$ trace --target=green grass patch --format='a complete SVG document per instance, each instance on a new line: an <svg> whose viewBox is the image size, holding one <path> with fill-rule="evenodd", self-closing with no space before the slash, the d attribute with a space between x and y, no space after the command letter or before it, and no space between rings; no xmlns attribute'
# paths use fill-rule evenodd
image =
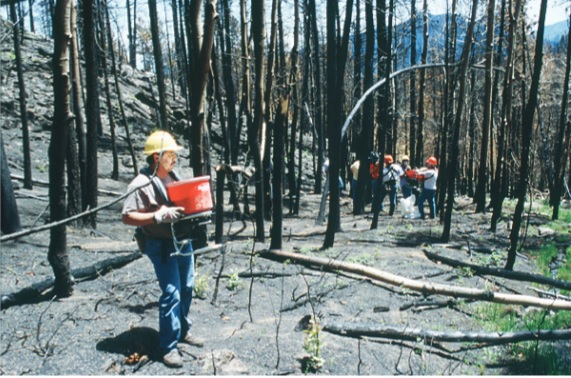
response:
<svg viewBox="0 0 571 378"><path fill-rule="evenodd" d="M568 365L561 364L560 355L552 343L538 343L530 341L511 345L508 348L511 355L515 357L522 372L513 372L528 375L567 375L571 374L571 367Z"/></svg>
<svg viewBox="0 0 571 378"><path fill-rule="evenodd" d="M535 261L541 273L546 276L551 277L551 271L549 265L551 261L557 257L558 250L555 244L550 243L543 245L539 250L530 250L528 251L530 255ZM571 246L566 249L565 255L566 254L565 264L558 267L556 278L560 280L571 281ZM562 295L567 295L571 294L571 291L567 290L561 290Z"/></svg>
<svg viewBox="0 0 571 378"><path fill-rule="evenodd" d="M486 331L491 332L509 332L566 329L571 328L571 311L552 312L548 310L539 310L525 312L521 306L505 305L494 303L487 303L478 307L476 311L477 317ZM554 343L548 342L528 341L506 345L506 349L508 353L499 357L508 359L513 363L514 374L529 374L554 375L571 373L571 365L561 363L565 353L557 350Z"/></svg>

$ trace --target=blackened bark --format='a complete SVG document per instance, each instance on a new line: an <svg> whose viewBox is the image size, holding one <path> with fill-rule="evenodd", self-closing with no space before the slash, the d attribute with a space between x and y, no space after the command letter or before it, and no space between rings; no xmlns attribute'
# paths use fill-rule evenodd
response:
<svg viewBox="0 0 571 378"><path fill-rule="evenodd" d="M190 27L189 40L189 53L191 57L191 72L188 76L191 82L189 86L191 91L191 117L192 123L190 129L191 153L191 163L195 176L200 176L207 172L205 169L205 162L208 163L209 159L207 155L209 146L204 144L205 141L210 141L208 135L202 135L208 132L205 122L205 113L206 89L210 72L210 63L214 36L215 20L218 16L216 12L216 0L209 0L205 5L205 10L203 20L200 13L202 2L195 0L186 3L187 9L187 23ZM204 26L200 23L204 20Z"/></svg>
<svg viewBox="0 0 571 378"><path fill-rule="evenodd" d="M264 119L264 111L265 107L264 103L265 51L264 5L262 1L252 3L252 19L251 23L254 46L255 68L255 86L254 113L253 122L248 131L248 140L252 156L254 161L256 190L255 198L256 210L256 241L264 242L265 238L264 223L264 174L261 157L260 144L258 136L262 130Z"/></svg>
<svg viewBox="0 0 571 378"><path fill-rule="evenodd" d="M492 89L493 79L494 43L494 31L495 0L489 0L487 14L487 30L485 54L485 76L484 99L484 111L482 125L482 134L480 154L478 169L478 174L477 185L474 200L476 204L476 213L481 213L485 212L486 198L486 189L488 178L488 150L490 130L492 122L493 106L493 93Z"/></svg>
<svg viewBox="0 0 571 378"><path fill-rule="evenodd" d="M411 166L416 167L420 165L421 163L424 151L424 137L425 97L425 82L426 72L424 69L420 71L419 83L418 110L418 115L417 132L416 137L417 141L415 155L416 160L414 161L410 160ZM425 65L427 62L428 48L428 34L429 30L428 9L428 0L423 0L423 49L421 55L421 65Z"/></svg>
<svg viewBox="0 0 571 378"><path fill-rule="evenodd" d="M83 4L83 15L84 27L83 31L84 41L84 53L86 69L85 71L86 81L86 102L85 107L86 115L87 133L86 186L83 191L83 210L90 208L96 208L98 200L97 194L98 190L98 161L97 157L98 141L98 131L101 125L99 96L98 69L95 29L94 3L89 1ZM84 219L86 224L96 229L96 213Z"/></svg>
<svg viewBox="0 0 571 378"><path fill-rule="evenodd" d="M495 232L497 227L497 223L501 216L503 202L505 195L505 172L506 168L505 159L505 143L507 130L511 121L512 107L513 79L514 64L515 28L517 24L521 8L521 0L517 0L511 9L511 3L510 1L509 16L507 58L506 62L507 66L506 73L504 79L502 97L503 101L502 105L500 125L498 131L497 154L495 170L494 183L491 190L493 213L491 219L491 231Z"/></svg>
<svg viewBox="0 0 571 378"><path fill-rule="evenodd" d="M33 189L32 179L29 132L27 113L27 96L25 82L22 65L22 56L20 46L20 28L18 24L15 6L14 2L10 2L10 13L12 21L13 40L16 62L16 67L18 80L19 94L20 118L22 125L23 158L24 167L24 188L29 189Z"/></svg>
<svg viewBox="0 0 571 378"><path fill-rule="evenodd" d="M156 75L157 85L159 96L159 124L161 129L170 130L168 121L167 106L164 71L163 61L160 36L158 26L158 21L156 0L148 0L149 14L149 18L151 31L153 50L154 60Z"/></svg>
<svg viewBox="0 0 571 378"><path fill-rule="evenodd" d="M282 249L283 212L282 207L282 193L284 166L284 147L285 143L284 136L284 131L287 126L285 121L288 109L288 99L283 97L280 101L275 120L273 151L273 164L272 189L273 193L272 210L272 225L270 249Z"/></svg>
<svg viewBox="0 0 571 378"><path fill-rule="evenodd" d="M1 217L0 224L2 233L6 234L10 234L21 231L21 225L17 205L15 198L6 155L1 131L0 130L1 163L0 161L1 167L0 184L1 188L0 193L0 207Z"/></svg>
<svg viewBox="0 0 571 378"><path fill-rule="evenodd" d="M448 166L448 170L447 198L442 239L443 242L448 242L450 238L452 215L455 193L455 182L458 170L460 130L461 126L465 102L463 100L466 93L467 79L467 73L469 65L469 58L472 47L472 42L476 19L478 0L473 0L472 4L470 24L467 31L461 59L461 71L458 78L460 85L458 97L459 97L458 106L455 116L453 133L451 140L451 151Z"/></svg>
<svg viewBox="0 0 571 378"><path fill-rule="evenodd" d="M329 210L327 228L323 248L326 249L333 246L336 232L339 231L340 224L339 184L338 185L339 171L340 149L341 125L339 117L340 113L340 88L338 67L339 65L339 52L337 36L336 20L339 14L338 6L337 2L329 1L327 5L327 100L327 117L329 144L329 158L330 162L327 174L329 179L330 194L329 197Z"/></svg>
<svg viewBox="0 0 571 378"><path fill-rule="evenodd" d="M86 182L86 135L83 112L84 110L82 85L78 43L77 38L77 18L75 6L75 0L71 0L70 5L70 21L72 38L71 63L72 89L71 87L75 129L69 131L69 148L67 161L68 167L68 208L67 210L68 216L77 214L82 211L82 190L87 187ZM80 221L74 224L80 224Z"/></svg>
<svg viewBox="0 0 571 378"><path fill-rule="evenodd" d="M569 89L571 65L571 23L567 39L566 66L563 88L563 93L561 103L561 108L559 120L559 132L557 136L556 145L554 151L554 178L555 182L554 186L554 190L550 198L553 208L552 219L555 220L559 218L559 207L561 200L561 196L563 192L564 178L564 173L566 168L568 151L565 151L564 143L565 135L567 135L567 139L569 139L569 131L565 132L565 127L569 128L570 121L566 121L567 117L567 106L569 95Z"/></svg>
<svg viewBox="0 0 571 378"><path fill-rule="evenodd" d="M54 16L54 61L53 68L54 74L53 78L54 98L54 119L49 150L49 172L50 186L49 190L50 210L50 221L54 222L66 218L65 162L67 150L69 125L71 120L70 113L69 51L71 38L69 21L70 0L57 0ZM73 283L71 275L67 248L66 225L55 226L50 231L50 241L48 255L48 259L55 275L54 292L58 297L69 297L73 292Z"/></svg>
<svg viewBox="0 0 571 378"><path fill-rule="evenodd" d="M276 69L275 69L277 34L277 12L278 4L277 0L272 0L272 6L270 24L271 25L269 43L267 55L266 74L265 78L266 82L264 88L264 122L261 140L262 158L262 164L264 171L264 218L271 221L271 187L270 182L272 173L271 162L271 145L273 137L274 122L272 119L272 104L271 95Z"/></svg>
<svg viewBox="0 0 571 378"><path fill-rule="evenodd" d="M230 25L230 8L228 0L222 0L222 8L224 12L224 17L220 19L223 23L223 28L224 32L221 38L223 49L221 56L222 62L222 69L225 95L226 101L228 133L229 154L230 162L234 165L238 163L239 147L239 130L236 109L236 94L232 72L232 59L234 52L234 48L232 44ZM245 60L244 65L250 64Z"/></svg>
<svg viewBox="0 0 571 378"><path fill-rule="evenodd" d="M102 50L105 63L103 66L105 93L108 119L111 137L112 163L112 168L111 177L113 180L117 180L119 176L119 165L116 138L114 113L111 98L111 93L108 68L108 55L113 54L113 46L111 34L111 28L107 0L103 0L103 6L105 13L101 20L101 29L104 37L101 41Z"/></svg>
<svg viewBox="0 0 571 378"><path fill-rule="evenodd" d="M409 134L409 144L410 158L412 162L417 162L419 158L416 157L417 129L417 120L418 122L416 103L416 71L410 71L409 94L410 127ZM414 0L411 3L410 30L411 35L410 38L410 65L415 66L417 61L416 54L417 29L416 24L416 1Z"/></svg>
<svg viewBox="0 0 571 378"><path fill-rule="evenodd" d="M295 208L294 204L297 191L296 185L295 166L296 136L298 127L300 108L299 87L298 82L299 76L298 72L299 56L299 0L294 0L294 28L293 33L294 41L291 53L291 67L289 85L291 85L292 97L293 102L295 105L294 107L289 138L288 165L288 184L289 196L290 214L295 214ZM298 146L301 150L301 145ZM300 127L300 134L302 132ZM299 169L301 170L301 165Z"/></svg>
<svg viewBox="0 0 571 378"><path fill-rule="evenodd" d="M127 17L128 31L128 38L129 46L128 44L129 54L129 64L134 68L136 68L136 32L137 28L136 23L136 4L137 0L133 0L133 15L131 18L131 9L129 0L126 0Z"/></svg>
<svg viewBox="0 0 571 378"><path fill-rule="evenodd" d="M323 110L325 106L322 92L323 84L322 80L319 37L318 26L318 16L316 10L316 0L309 0L310 25L312 42L311 47L312 69L313 82L315 86L315 100L313 105L315 110L314 124L317 131L317 166L315 169L315 177L314 190L315 194L321 194L322 190L322 169L325 157L325 132L323 116Z"/></svg>
<svg viewBox="0 0 571 378"><path fill-rule="evenodd" d="M538 99L539 85L543 60L543 41L545 21L547 4L547 0L542 0L541 2L536 44L533 73L528 102L525 106L522 125L522 143L520 173L520 183L518 187L518 199L513 218L513 223L510 235L510 247L508 251L508 257L506 262L505 269L512 270L516 260L516 255L523 210L528 186L529 172L530 171L529 164L534 118Z"/></svg>

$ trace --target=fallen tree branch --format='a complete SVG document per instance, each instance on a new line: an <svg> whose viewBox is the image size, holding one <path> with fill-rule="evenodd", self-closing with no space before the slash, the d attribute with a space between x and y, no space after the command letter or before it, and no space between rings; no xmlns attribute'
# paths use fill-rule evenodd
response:
<svg viewBox="0 0 571 378"><path fill-rule="evenodd" d="M284 251L272 250L259 252L260 257L281 261L289 260L308 266L315 266L332 271L340 270L357 274L394 285L403 287L426 294L436 294L475 299L492 302L508 304L515 304L529 306L535 306L545 308L571 310L571 301L566 301L559 299L547 299L537 298L525 295L508 294L479 289L452 286L411 279L359 264L345 262L323 258L303 255Z"/></svg>
<svg viewBox="0 0 571 378"><path fill-rule="evenodd" d="M465 300L459 301L453 298L444 299L440 300L436 299L432 300L424 300L409 302L401 305L399 309L401 311L405 311L413 307L452 307L457 305L460 303L466 303L471 302Z"/></svg>
<svg viewBox="0 0 571 378"><path fill-rule="evenodd" d="M429 342L439 341L450 342L481 342L492 343L495 345L526 341L545 340L571 340L571 329L561 330L540 330L536 332L527 331L513 332L467 332L455 331L449 332L426 330L417 327L413 328L360 323L324 322L321 325L323 330L335 334L352 337L374 337L416 341L420 338Z"/></svg>
<svg viewBox="0 0 571 378"><path fill-rule="evenodd" d="M547 277L541 275L524 272L520 272L496 268L484 267L473 264L463 262L439 255L435 253L423 249L423 251L430 260L444 263L453 267L468 267L476 273L479 274L487 274L519 281L532 282L548 285L562 289L571 290L571 282L568 281L558 280Z"/></svg>
<svg viewBox="0 0 571 378"><path fill-rule="evenodd" d="M71 275L77 280L85 280L94 278L105 274L114 269L120 268L129 263L142 257L143 256L139 251L125 256L116 257L98 262L91 266L82 268L74 269ZM55 279L51 278L31 285L17 292L1 296L0 309L4 310L12 306L29 303L37 299L47 290L53 287Z"/></svg>
<svg viewBox="0 0 571 378"><path fill-rule="evenodd" d="M529 286L527 288L536 292L541 295L542 295L554 298L562 299L566 300L571 301L571 297L559 294L560 293L555 293L539 289Z"/></svg>
<svg viewBox="0 0 571 378"><path fill-rule="evenodd" d="M96 213L101 210L111 206L125 198L130 194L150 184L152 182L150 181L137 187L115 199L106 204L100 206L93 209L89 209L83 212L62 220L49 223L39 227L21 231L6 235L0 237L0 243L12 240L38 232L47 230L57 226L64 225L92 214Z"/></svg>

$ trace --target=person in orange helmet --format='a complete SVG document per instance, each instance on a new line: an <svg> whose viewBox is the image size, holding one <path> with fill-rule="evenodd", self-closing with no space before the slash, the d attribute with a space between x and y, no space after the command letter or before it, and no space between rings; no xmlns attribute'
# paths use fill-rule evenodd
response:
<svg viewBox="0 0 571 378"><path fill-rule="evenodd" d="M420 169L418 177L422 190L417 204L420 215L422 219L425 219L424 202L428 202L430 213L430 218L434 219L436 215L436 209L435 196L437 188L436 184L438 175L437 160L433 155L426 160L426 167Z"/></svg>
<svg viewBox="0 0 571 378"><path fill-rule="evenodd" d="M384 199L387 194L389 195L390 210L388 215L393 216L396 205L397 190L399 179L403 172L399 164L394 164L393 156L388 154L384 156L384 160L385 166L383 170L383 184L381 198L380 202L381 202L380 209L383 210L383 206L382 204Z"/></svg>
<svg viewBox="0 0 571 378"><path fill-rule="evenodd" d="M407 155L403 155L401 159L401 169L404 171L400 177L400 185L402 192L402 197L406 199L412 195L414 190L418 184L416 176L416 172L410 167L410 160Z"/></svg>

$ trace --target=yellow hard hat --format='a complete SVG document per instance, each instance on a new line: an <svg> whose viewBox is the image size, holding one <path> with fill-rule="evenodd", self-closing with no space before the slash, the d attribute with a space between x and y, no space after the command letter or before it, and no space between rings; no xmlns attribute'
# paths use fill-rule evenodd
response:
<svg viewBox="0 0 571 378"><path fill-rule="evenodd" d="M410 161L409 157L407 155L403 155L405 156L402 156L401 161Z"/></svg>
<svg viewBox="0 0 571 378"><path fill-rule="evenodd" d="M152 133L147 139L144 150L145 155L149 156L155 153L160 153L166 151L178 151L184 148L177 144L172 135L165 131L160 130Z"/></svg>

